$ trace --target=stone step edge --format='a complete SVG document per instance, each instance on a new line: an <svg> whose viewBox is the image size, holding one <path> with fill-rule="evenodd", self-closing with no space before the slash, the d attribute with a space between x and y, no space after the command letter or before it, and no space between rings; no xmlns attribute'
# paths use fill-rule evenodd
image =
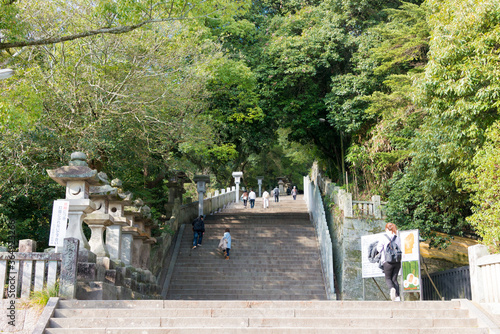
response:
<svg viewBox="0 0 500 334"><path fill-rule="evenodd" d="M334 333L361 334L371 333L372 334L386 334L388 329L358 328L336 328L338 327L322 328L294 327L282 327L278 328L268 327L253 328L245 327L223 327L223 333L240 333L273 334L309 334L312 332L316 334L330 334ZM182 327L159 328L149 327L143 327L142 330L146 333L163 334L167 329L169 333L190 334L194 333L215 334L221 334L221 327L192 327L188 328ZM85 334L89 333L96 334L120 334L137 333L137 328L108 327L104 329L100 328L71 329L73 334ZM403 333L410 334L449 334L449 328L409 329L405 328ZM459 334L489 334L488 329L484 328L454 328L452 333ZM68 328L47 328L44 333L48 334L67 333Z"/></svg>
<svg viewBox="0 0 500 334"><path fill-rule="evenodd" d="M331 319L359 319L359 309L343 309L341 314L329 314L338 310L317 310L285 308L283 309L254 309L256 313L266 313L265 319L287 318L300 319L307 318L322 319L326 318ZM241 315L239 312L237 315L231 314L235 310L221 310L217 308L208 308L186 309L169 308L167 309L140 309L141 313L146 314L155 314L151 318L165 317L172 318L190 318L187 312L191 312L198 318L238 318L243 317L256 318L261 316L251 312L247 315ZM388 311L381 308L375 315L367 319L385 319L389 318L398 319L459 319L470 318L468 310L403 310L385 314L379 314ZM82 319L91 317L94 318L105 318L126 317L131 319L136 318L142 318L142 316L128 317L127 314L131 312L137 312L137 309L130 309L128 312L122 309L56 309L52 318L55 319ZM319 316L308 314L315 311ZM101 315L100 317L91 316L95 313ZM433 315L439 311L446 311L439 314ZM431 311L431 316L424 316Z"/></svg>
<svg viewBox="0 0 500 334"><path fill-rule="evenodd" d="M396 307L393 302L383 301L334 301L324 300L320 301L288 300L283 301L275 300L240 300L236 301L226 300L153 300L112 300L108 301L102 300L60 300L58 304L58 308L72 308L95 309L97 305L104 305L108 308L126 309L143 308L146 304L150 309L167 308L240 308L264 309L273 308L312 308L317 307L323 309L335 309L344 308L347 306L359 309L384 308L391 309L395 307L402 309L424 309L428 310L439 309L462 309L459 301L408 301L399 303ZM85 307L74 307L83 305Z"/></svg>

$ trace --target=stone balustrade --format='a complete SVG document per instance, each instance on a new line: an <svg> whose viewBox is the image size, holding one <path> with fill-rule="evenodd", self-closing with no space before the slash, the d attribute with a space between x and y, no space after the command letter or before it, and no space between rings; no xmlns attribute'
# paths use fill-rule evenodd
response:
<svg viewBox="0 0 500 334"><path fill-rule="evenodd" d="M468 253L470 273L472 299L474 302L486 304L496 304L500 303L500 287L499 283L500 279L500 254L490 254L487 246L483 245L475 245L468 248Z"/></svg>
<svg viewBox="0 0 500 334"><path fill-rule="evenodd" d="M333 258L333 247L324 209L323 203L320 192L317 185L316 185L310 181L309 176L305 176L303 181L304 183L304 200L306 201L311 220L315 228L318 239L324 278L326 285L328 299L336 299L335 292Z"/></svg>
<svg viewBox="0 0 500 334"><path fill-rule="evenodd" d="M79 241L74 238L66 238L61 253L53 253L36 252L36 241L27 239L19 241L19 252L0 252L0 299L9 298L9 299L20 298L29 298L32 292L37 292L47 289L55 289L59 288L59 292L60 297L70 299L75 297L75 287L77 267L76 261L79 248Z"/></svg>

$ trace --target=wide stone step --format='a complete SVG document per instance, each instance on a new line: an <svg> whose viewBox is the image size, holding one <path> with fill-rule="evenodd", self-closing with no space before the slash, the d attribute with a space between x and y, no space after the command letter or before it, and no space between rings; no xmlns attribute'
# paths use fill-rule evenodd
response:
<svg viewBox="0 0 500 334"><path fill-rule="evenodd" d="M71 334L138 334L136 333L147 334L191 334L195 333L212 334L312 334L330 334L334 333L345 334L388 334L387 328L380 329L368 328L348 328L344 327L340 328L294 328L290 327L278 328L242 328L238 327L214 328L207 327L177 328L155 328L145 327L141 328L139 332L137 328L116 328L109 327L105 328L71 329ZM451 332L449 328L429 328L407 329L391 328L391 332L401 332L407 334L451 334L488 334L488 329L478 328L454 328ZM68 329L64 328L51 328L45 330L45 334L53 334L68 333Z"/></svg>
<svg viewBox="0 0 500 334"><path fill-rule="evenodd" d="M305 308L255 308L243 309L187 308L134 309L130 310L118 309L104 309L57 309L54 313L54 318L85 318L100 317L104 318L127 317L196 317L200 318L207 317L245 317L280 318L288 317L293 318L359 318L359 309L339 309L317 310ZM465 318L469 316L469 312L463 309L451 310L447 309L443 310L413 310L409 312L406 310L393 309L388 312L386 309L376 309L370 311L370 317L385 319L383 318L414 319L443 318Z"/></svg>
<svg viewBox="0 0 500 334"><path fill-rule="evenodd" d="M244 294L240 295L236 294L196 294L192 295L168 293L167 298L173 300L193 300L191 301L201 300L236 301L286 301L290 300L315 301L327 300L325 292L318 294L293 295L286 291L280 294L275 294L265 291L260 294L253 293L251 294Z"/></svg>
<svg viewBox="0 0 500 334"><path fill-rule="evenodd" d="M259 300L261 299L265 300L271 298L281 299L280 296L283 297L289 296L290 298L285 299L297 298L300 296L304 297L309 295L313 296L315 295L319 297L321 294L325 294L324 288L297 289L285 287L276 287L270 288L266 287L259 289L257 288L250 291L247 289L210 289L208 285L205 287L200 287L197 289L186 289L182 291L182 296L189 298L189 296L202 298L210 296L234 296L234 298L239 300L246 299L251 300L257 296ZM175 296L174 289L170 295ZM326 299L325 297L320 299Z"/></svg>
<svg viewBox="0 0 500 334"><path fill-rule="evenodd" d="M91 309L116 308L120 309L161 308L220 308L234 309L241 308L246 309L253 308L269 309L282 308L305 308L315 310L320 310L358 309L365 310L379 309L392 310L397 306L397 310L427 310L460 309L460 301L409 301L397 303L382 301L313 301L309 302L305 301L236 301L232 302L222 301L187 301L155 300L60 300L58 304L58 309L67 309L71 308L80 309Z"/></svg>
<svg viewBox="0 0 500 334"><path fill-rule="evenodd" d="M215 261L203 261L203 259L190 261L178 259L177 265L187 266L190 265L195 266L199 269L206 267L211 269L215 265L220 265L220 262L227 263L233 267L236 266L246 267L247 268L251 266L256 267L261 270L270 269L274 268L286 271L307 271L313 269L318 269L318 264L302 261L287 261L283 260L281 263L278 259L274 261L268 260L252 260L238 257L238 255L231 252L230 255L231 262L227 262L222 259ZM183 272L182 268L178 269Z"/></svg>
<svg viewBox="0 0 500 334"><path fill-rule="evenodd" d="M221 289L228 289L232 290L239 289L266 289L270 286L266 283L262 283L257 281L248 280L240 282L236 281L232 282L231 281L227 282L225 278L223 282L214 280L206 284L204 287L209 286L216 290ZM290 288L306 290L309 289L318 289L322 288L319 281L315 282L303 282L295 280L282 280L280 281L276 280L271 284L275 287L282 288ZM177 282L172 284L172 288L189 290L195 289L199 289L201 283L197 282Z"/></svg>
<svg viewBox="0 0 500 334"><path fill-rule="evenodd" d="M312 274L305 271L301 272L295 271L287 271L284 269L278 269L270 267L268 269L264 268L253 271L247 269L240 271L234 271L233 267L229 268L222 268L212 272L199 273L195 270L184 270L181 272L175 272L177 278L182 281L199 281L205 278L217 277L221 280L226 279L240 278L247 277L252 280L259 279L261 276L263 281L267 281L270 279L288 279L303 280L311 278L312 279L318 279L322 278L322 274L318 272ZM194 273L198 276L193 277Z"/></svg>
<svg viewBox="0 0 500 334"><path fill-rule="evenodd" d="M396 318L317 318L319 317L305 318L282 317L280 318L258 317L207 317L203 318L193 317L125 317L93 317L91 321L87 318L51 318L49 326L53 328L95 328L118 327L136 328L149 327L184 328L211 327L271 327L278 328L282 327L337 328L349 327L360 328L381 328L385 327L394 330L394 328L454 328L477 327L477 319L469 319L441 318L437 319L421 318L404 319Z"/></svg>

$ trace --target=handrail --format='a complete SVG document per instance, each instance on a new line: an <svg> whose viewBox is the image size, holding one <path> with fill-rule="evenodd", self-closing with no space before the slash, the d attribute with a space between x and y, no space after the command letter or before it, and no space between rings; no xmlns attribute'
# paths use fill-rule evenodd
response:
<svg viewBox="0 0 500 334"><path fill-rule="evenodd" d="M319 244L320 250L321 260L328 299L335 299L335 297L333 263L333 250L332 243L328 227L322 199L319 189L314 183L312 183L308 176L304 176L304 200L306 201L311 220L315 228Z"/></svg>

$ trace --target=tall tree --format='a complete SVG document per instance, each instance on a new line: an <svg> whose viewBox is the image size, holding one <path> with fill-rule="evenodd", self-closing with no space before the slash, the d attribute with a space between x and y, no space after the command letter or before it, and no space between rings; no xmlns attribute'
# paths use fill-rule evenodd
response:
<svg viewBox="0 0 500 334"><path fill-rule="evenodd" d="M0 2L0 11L2 35L0 42L0 50L30 46L48 45L93 36L105 34L124 34L146 26L158 23L211 17L215 16L219 19L230 17L235 13L242 11L249 5L249 1L216 0L197 0L193 1L175 0L155 2L144 0L135 1L125 0L117 2L112 0L88 1L49 1L45 0L33 2L12 0Z"/></svg>

